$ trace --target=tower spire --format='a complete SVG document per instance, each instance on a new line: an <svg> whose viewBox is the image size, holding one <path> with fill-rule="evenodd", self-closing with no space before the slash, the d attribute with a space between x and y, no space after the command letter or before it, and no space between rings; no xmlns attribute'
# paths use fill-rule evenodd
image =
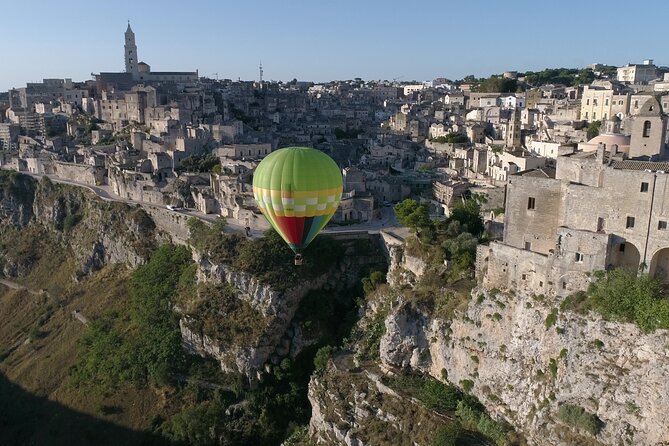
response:
<svg viewBox="0 0 669 446"><path fill-rule="evenodd" d="M135 35L131 28L129 19L128 24L125 34L124 56L125 62L125 72L133 74L133 77L137 75L138 71L137 65L138 59L137 51L137 47L135 43Z"/></svg>
<svg viewBox="0 0 669 446"><path fill-rule="evenodd" d="M263 72L262 61L260 61L259 70L259 82L262 83L263 81Z"/></svg>

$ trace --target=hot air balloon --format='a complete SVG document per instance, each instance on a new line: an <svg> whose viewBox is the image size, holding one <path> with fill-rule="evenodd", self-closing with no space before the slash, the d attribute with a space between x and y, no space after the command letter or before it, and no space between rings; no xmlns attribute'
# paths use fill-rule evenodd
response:
<svg viewBox="0 0 669 446"><path fill-rule="evenodd" d="M343 188L341 173L336 163L327 155L317 149L301 147L288 147L273 152L263 159L255 170L253 182L254 197L262 213L295 253L295 265L302 264L302 252L307 246L326 225L334 214L340 202Z"/></svg>

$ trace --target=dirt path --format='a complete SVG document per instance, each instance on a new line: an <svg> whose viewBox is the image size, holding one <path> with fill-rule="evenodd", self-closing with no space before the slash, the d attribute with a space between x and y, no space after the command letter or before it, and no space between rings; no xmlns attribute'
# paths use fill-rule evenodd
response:
<svg viewBox="0 0 669 446"><path fill-rule="evenodd" d="M49 297L48 291L44 290L36 290L28 288L16 282L12 281L2 278L0 278L0 284L4 285L9 288L19 290L25 290L34 295L41 295L43 294Z"/></svg>

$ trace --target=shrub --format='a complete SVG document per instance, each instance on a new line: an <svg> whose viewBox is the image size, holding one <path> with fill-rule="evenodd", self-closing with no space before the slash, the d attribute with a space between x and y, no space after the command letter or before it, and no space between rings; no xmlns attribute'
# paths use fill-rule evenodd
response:
<svg viewBox="0 0 669 446"><path fill-rule="evenodd" d="M418 394L418 398L429 408L441 412L446 412L455 410L458 402L462 396L458 389L452 386L446 385L434 379L430 378L423 385Z"/></svg>
<svg viewBox="0 0 669 446"><path fill-rule="evenodd" d="M638 276L621 269L615 269L591 284L587 292L588 300L594 309L607 319L635 323L645 332L650 332L659 329L669 329L669 301L666 297L661 282L644 274Z"/></svg>
<svg viewBox="0 0 669 446"><path fill-rule="evenodd" d="M464 392L469 393L473 387L474 386L474 382L471 380L466 379L460 381L460 385L464 391Z"/></svg>
<svg viewBox="0 0 669 446"><path fill-rule="evenodd" d="M186 354L182 348L178 318L172 310L172 304L184 271L192 264L191 252L186 248L165 244L155 251L147 264L141 266L133 273L128 288L132 299L126 315L107 314L89 325L82 338L79 360L71 371L72 383L76 385L92 385L103 391L109 390L123 382L131 382L141 386L150 382L157 386L162 386L168 383L172 376L185 365Z"/></svg>
<svg viewBox="0 0 669 446"><path fill-rule="evenodd" d="M462 431L461 425L457 422L452 422L447 425L440 428L437 431L434 438L431 443L431 446L456 446L458 443L458 439Z"/></svg>
<svg viewBox="0 0 669 446"><path fill-rule="evenodd" d="M557 321L558 312L557 308L553 308L548 315L545 320L545 326L547 330L554 326Z"/></svg>
<svg viewBox="0 0 669 446"><path fill-rule="evenodd" d="M558 414L558 418L565 423L585 431L593 435L597 435L601 430L603 424L601 420L595 415L586 411L582 407L570 404L564 404L559 407Z"/></svg>
<svg viewBox="0 0 669 446"><path fill-rule="evenodd" d="M549 362L549 370L554 379L555 377L556 379L558 367L557 362L554 358L551 358Z"/></svg>
<svg viewBox="0 0 669 446"><path fill-rule="evenodd" d="M376 289L379 285L386 282L386 278L384 273L380 271L373 271L369 276L362 279L363 289L366 295L370 293Z"/></svg>
<svg viewBox="0 0 669 446"><path fill-rule="evenodd" d="M604 343L599 339L596 339L591 342L592 346L598 349L600 349L604 347Z"/></svg>
<svg viewBox="0 0 669 446"><path fill-rule="evenodd" d="M81 220L81 215L77 214L72 214L68 215L64 218L62 226L64 231L68 232L76 226Z"/></svg>
<svg viewBox="0 0 669 446"><path fill-rule="evenodd" d="M324 346L318 350L314 358L314 365L315 369L314 371L317 375L322 376L326 370L330 358L334 350L333 346Z"/></svg>
<svg viewBox="0 0 669 446"><path fill-rule="evenodd" d="M507 433L508 429L488 416L481 405L475 398L470 397L464 399L457 404L456 415L461 421L465 427L479 432L489 438L493 440L496 445L500 446L504 446L509 444Z"/></svg>

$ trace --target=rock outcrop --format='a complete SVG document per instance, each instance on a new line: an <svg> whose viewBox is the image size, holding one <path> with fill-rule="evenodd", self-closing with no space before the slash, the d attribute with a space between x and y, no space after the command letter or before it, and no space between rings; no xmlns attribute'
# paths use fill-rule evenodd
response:
<svg viewBox="0 0 669 446"><path fill-rule="evenodd" d="M528 294L516 295L476 290L465 313L457 315L452 321L439 320L407 303L396 308L385 320L386 331L381 341L380 354L382 363L428 373L438 379L447 376L449 381L457 385L471 386L471 392L481 400L492 414L505 419L522 432L535 445L600 444L615 445L622 444L669 445L669 335L663 329L651 334L644 334L633 324L607 322L595 314L581 315L559 310L560 301ZM601 420L601 432L594 436L562 422L557 415L560 406L566 404L581 407Z"/></svg>
<svg viewBox="0 0 669 446"><path fill-rule="evenodd" d="M133 267L145 262L154 247L159 236L152 219L141 209L121 203L104 202L86 189L60 184L54 184L46 178L38 182L30 177L14 173L3 173L0 183L0 219L5 225L2 231L6 237L12 237L12 231L33 230L41 239L36 243L48 243L63 249L75 262L78 275L86 274L107 264L123 263ZM25 248L4 250L2 261L4 273L9 276L23 275L41 253L38 244Z"/></svg>
<svg viewBox="0 0 669 446"><path fill-rule="evenodd" d="M358 446L407 445L431 445L435 436L439 428L452 421L449 418L426 409L419 403L403 396L380 381L380 371L353 368L351 358L343 353L334 357L326 371L320 376L313 376L309 386L308 397L312 407L312 414L309 431L311 436L318 444Z"/></svg>
<svg viewBox="0 0 669 446"><path fill-rule="evenodd" d="M253 333L250 329L243 343L229 339L218 339L216 334L206 330L200 323L200 317L182 308L181 328L184 344L191 352L211 357L219 362L223 370L242 373L252 382L267 362L277 364L283 357L296 357L304 347L316 343L317 339L309 339L294 318L300 304L306 295L312 291L341 292L356 285L359 279L359 270L369 263L374 264L382 261L382 257L368 253L359 253L355 256L354 248L349 245L347 252L349 256L325 273L307 280L303 280L296 286L283 290L276 289L248 273L226 264L212 262L207 258L195 253L199 282L223 286L233 290L234 298L238 299L248 306L246 313L255 312ZM218 293L208 299L231 299L224 293ZM226 316L235 318L234 313Z"/></svg>

